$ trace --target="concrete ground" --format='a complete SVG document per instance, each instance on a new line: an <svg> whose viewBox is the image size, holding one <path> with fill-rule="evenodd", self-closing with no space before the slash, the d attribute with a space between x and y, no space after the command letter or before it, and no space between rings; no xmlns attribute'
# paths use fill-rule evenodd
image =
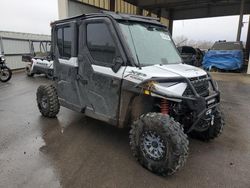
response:
<svg viewBox="0 0 250 188"><path fill-rule="evenodd" d="M35 93L38 86L50 82L42 77L27 78L24 73L16 73L8 83L0 83L0 188L25 187L43 187L48 188L61 187L112 187L123 188L133 187L140 188L151 187L210 188L250 188L250 81L250 77L233 74L215 74L214 77L218 80L222 93L222 104L226 119L226 126L222 136L212 142L206 143L190 139L190 155L184 168L173 176L164 178L151 173L139 165L134 159L131 154L128 142L128 130L118 129L98 121L86 118L81 114L62 108L57 119L47 119L41 116L36 106Z"/></svg>

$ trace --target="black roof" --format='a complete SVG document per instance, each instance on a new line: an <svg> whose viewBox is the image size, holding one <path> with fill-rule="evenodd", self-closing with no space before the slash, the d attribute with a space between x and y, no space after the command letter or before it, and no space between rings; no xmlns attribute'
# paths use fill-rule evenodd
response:
<svg viewBox="0 0 250 188"><path fill-rule="evenodd" d="M124 20L141 22L145 22L160 25L164 26L160 23L158 18L149 17L136 15L126 14L116 12L106 11L100 11L100 13L98 13L84 14L68 18L56 21L52 23L51 24L51 25L55 25L57 24L69 22L76 21L88 18L103 17L108 17L112 18L116 20Z"/></svg>

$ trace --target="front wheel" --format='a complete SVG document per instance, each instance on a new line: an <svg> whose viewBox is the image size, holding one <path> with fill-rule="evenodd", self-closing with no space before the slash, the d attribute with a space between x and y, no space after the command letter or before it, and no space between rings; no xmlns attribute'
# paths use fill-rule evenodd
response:
<svg viewBox="0 0 250 188"><path fill-rule="evenodd" d="M43 116L47 117L52 118L56 117L60 109L60 106L58 97L56 89L53 85L44 86L46 85L41 85L37 90L37 94L36 92L37 98L37 103L39 110Z"/></svg>
<svg viewBox="0 0 250 188"><path fill-rule="evenodd" d="M5 66L6 67L1 67L0 74L0 78L1 82L6 82L10 80L12 76L12 72L11 69Z"/></svg>
<svg viewBox="0 0 250 188"><path fill-rule="evenodd" d="M223 113L221 112L219 108L217 108L214 114L214 118L213 125L212 125L206 130L201 132L195 131L195 130L191 132L190 136L191 136L200 140L204 141L208 141L216 138L221 135L222 132L225 124L224 117Z"/></svg>
<svg viewBox="0 0 250 188"><path fill-rule="evenodd" d="M179 123L174 121L174 119L169 116L158 113L149 113L145 115L142 115L138 120L133 123L130 133L130 144L133 154L140 163L149 170L157 174L165 176L166 175L172 175L184 165L186 161L188 154L188 148L189 142L186 135L183 130Z"/></svg>

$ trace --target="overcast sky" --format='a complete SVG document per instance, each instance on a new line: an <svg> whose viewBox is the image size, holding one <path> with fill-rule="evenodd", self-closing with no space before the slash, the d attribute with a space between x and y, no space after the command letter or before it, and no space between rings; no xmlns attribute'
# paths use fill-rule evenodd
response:
<svg viewBox="0 0 250 188"><path fill-rule="evenodd" d="M183 35L190 39L199 40L205 40L209 41L224 40L231 41L236 40L237 32L238 28L239 16L228 16L224 17L208 18L198 19L186 20L174 21L173 37ZM249 16L247 14L242 21L247 23L245 23L242 31L241 40L245 41L246 40L248 25Z"/></svg>
<svg viewBox="0 0 250 188"><path fill-rule="evenodd" d="M50 22L58 19L58 13L57 0L0 0L0 30L23 32L35 33L44 34L50 34Z"/></svg>
<svg viewBox="0 0 250 188"><path fill-rule="evenodd" d="M42 34L50 34L50 22L58 19L58 13L57 0L0 0L0 30L14 31L21 32L37 33ZM221 40L231 40L231 41L236 39L238 23L239 16L231 16L227 17L211 18L203 19L199 19L180 21L174 21L174 30L173 32L174 36L179 36L184 35L190 39L197 40L206 40L210 41ZM242 40L245 40L248 26L248 23L244 25L242 35ZM243 21L248 22L248 16L245 16Z"/></svg>

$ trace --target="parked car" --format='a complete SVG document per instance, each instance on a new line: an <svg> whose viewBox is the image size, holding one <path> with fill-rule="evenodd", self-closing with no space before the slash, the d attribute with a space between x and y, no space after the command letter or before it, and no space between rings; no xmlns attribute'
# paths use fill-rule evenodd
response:
<svg viewBox="0 0 250 188"><path fill-rule="evenodd" d="M205 55L203 61L203 67L207 70L215 69L229 71L236 70L240 70L242 67L244 63L244 51L242 42L235 42L217 41L219 42L215 42L215 43L211 48Z"/></svg>
<svg viewBox="0 0 250 188"><path fill-rule="evenodd" d="M192 132L202 139L209 140L216 138L222 132L224 121L219 109L220 99L220 93L211 76L201 69L183 63L166 27L153 18L108 12L88 14L54 22L52 26L52 37L53 41L52 48L54 58L55 76L55 84L41 85L37 90L37 105L42 115L49 118L54 118L59 113L60 105L72 110L83 113L87 116L103 121L119 128L130 127L129 139L132 152L136 159L146 168L160 175L172 175L185 164L188 154L189 143L187 134Z"/></svg>
<svg viewBox="0 0 250 188"><path fill-rule="evenodd" d="M202 64L203 57L204 55L202 51L198 48L194 48L190 46L181 46L177 47L177 48L182 58L184 63L187 64L192 65L198 67L200 67Z"/></svg>

